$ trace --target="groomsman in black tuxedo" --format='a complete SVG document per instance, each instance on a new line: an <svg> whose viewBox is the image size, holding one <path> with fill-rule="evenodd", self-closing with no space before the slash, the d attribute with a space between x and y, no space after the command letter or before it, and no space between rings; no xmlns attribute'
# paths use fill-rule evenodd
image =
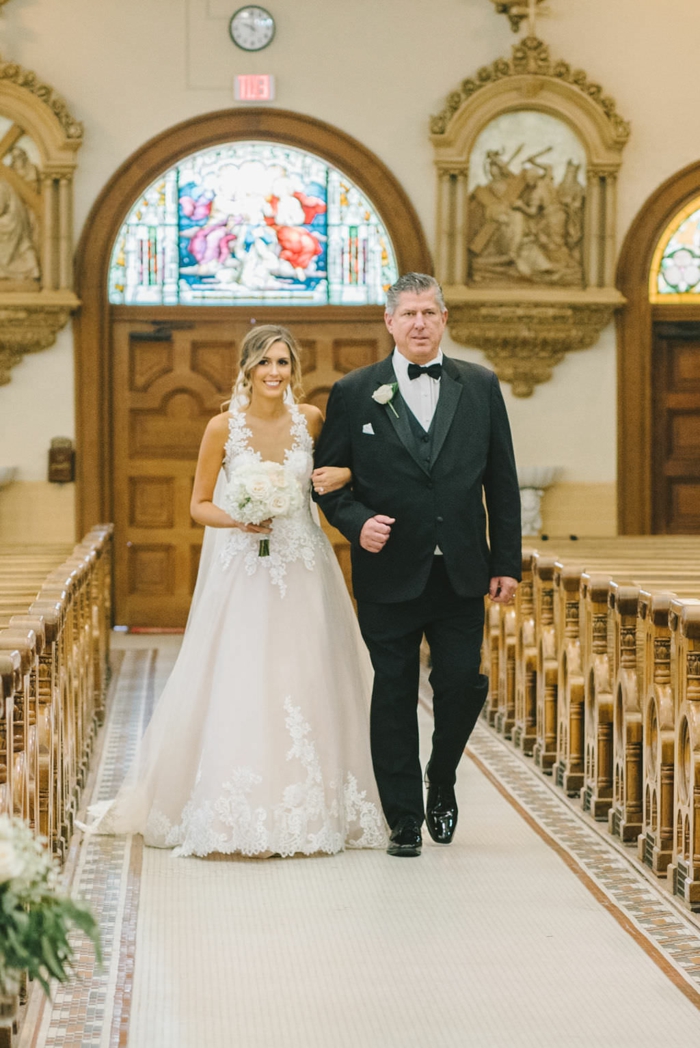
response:
<svg viewBox="0 0 700 1048"><path fill-rule="evenodd" d="M417 717L420 643L425 634L431 650L434 721L432 752L425 774L428 789L425 816L432 839L445 845L453 839L458 814L454 788L457 766L486 698L489 680L479 672L485 593L505 604L513 598L521 570L520 498L508 419L497 377L484 367L445 356L440 347L448 316L439 283L426 274L408 273L388 290L385 322L396 343L393 353L379 363L354 371L336 383L329 398L326 421L316 451L316 465L346 466L352 470L352 484L340 490L316 496L328 520L351 541L353 585L360 625L375 671L370 728L374 769L391 836L388 852L400 856L420 855L424 814Z"/></svg>

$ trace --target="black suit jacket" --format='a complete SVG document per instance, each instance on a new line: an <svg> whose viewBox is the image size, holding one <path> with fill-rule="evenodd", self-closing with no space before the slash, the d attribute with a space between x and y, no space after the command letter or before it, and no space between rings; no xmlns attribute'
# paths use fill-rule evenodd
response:
<svg viewBox="0 0 700 1048"><path fill-rule="evenodd" d="M442 550L448 575L456 592L467 598L486 594L491 576L521 577L521 522L520 497L509 425L497 375L478 365L444 357L439 399L435 417L430 466L423 464L408 417L409 409L397 392L392 402L399 416L371 398L378 386L396 382L391 356L375 364L352 372L334 384L328 403L326 421L316 449L316 465L342 465L352 469L352 484L338 491L316 497L328 520L351 542L353 587L357 600L389 604L419 597L427 582L436 545ZM389 539L381 553L366 552L358 542L365 521L378 513L397 518Z"/></svg>

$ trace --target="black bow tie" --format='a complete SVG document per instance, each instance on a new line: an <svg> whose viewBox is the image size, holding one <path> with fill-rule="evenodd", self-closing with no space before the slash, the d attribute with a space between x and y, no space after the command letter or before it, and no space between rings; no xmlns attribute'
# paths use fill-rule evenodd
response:
<svg viewBox="0 0 700 1048"><path fill-rule="evenodd" d="M427 375L432 378L438 380L440 379L442 370L442 363L436 363L426 366L421 366L414 363L408 363L408 377L412 380L417 378L423 375Z"/></svg>

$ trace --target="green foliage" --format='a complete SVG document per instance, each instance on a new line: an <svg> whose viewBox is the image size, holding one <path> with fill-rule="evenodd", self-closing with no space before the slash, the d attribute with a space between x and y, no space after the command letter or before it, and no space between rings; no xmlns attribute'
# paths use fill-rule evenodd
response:
<svg viewBox="0 0 700 1048"><path fill-rule="evenodd" d="M46 850L22 821L0 815L0 986L14 982L25 969L31 978L37 979L48 996L52 977L64 983L75 973L75 950L69 938L72 929L80 930L92 942L98 964L102 964L98 926L90 911L81 903L62 894L57 889L57 870Z"/></svg>

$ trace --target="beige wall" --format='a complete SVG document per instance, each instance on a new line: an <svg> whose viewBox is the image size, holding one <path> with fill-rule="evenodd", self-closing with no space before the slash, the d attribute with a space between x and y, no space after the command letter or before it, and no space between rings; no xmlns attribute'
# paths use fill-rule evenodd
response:
<svg viewBox="0 0 700 1048"><path fill-rule="evenodd" d="M247 56L228 41L227 22L235 6L227 0L120 0L119 4L84 0L13 2L3 9L3 55L33 69L63 95L86 130L76 181L75 232L79 236L93 200L116 168L142 143L171 125L196 114L232 106L232 78L235 72L271 72L277 76L277 106L318 116L361 140L389 166L411 196L432 245L434 229L434 179L427 121L441 108L445 95L479 67L508 52L516 38L488 0L359 0L346 5L320 0L269 0L278 24L276 41L259 55ZM694 0L585 0L550 0L551 18L541 19L541 35L551 44L553 54L583 68L617 100L620 113L632 121L633 135L626 149L619 187L619 239L648 194L665 178L697 157L700 150L700 113L695 103L697 76L696 43L700 36L700 5ZM546 496L554 518L565 533L589 527L591 512L585 490L604 491L606 531L614 518L616 401L614 332L610 327L594 349L573 355L557 369L554 380L526 400L516 400L506 391L519 459L524 465L549 464L561 466L561 491ZM73 434L71 336L67 329L55 347L18 365L11 384L0 389L0 463L20 466L20 481L38 483L45 475L46 452L51 436ZM478 351L458 350L472 359L483 360Z"/></svg>

